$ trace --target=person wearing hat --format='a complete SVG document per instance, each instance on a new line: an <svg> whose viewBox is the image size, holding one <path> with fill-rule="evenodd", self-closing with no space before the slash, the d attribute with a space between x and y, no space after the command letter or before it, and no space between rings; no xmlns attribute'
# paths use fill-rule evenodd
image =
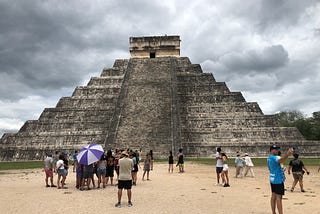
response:
<svg viewBox="0 0 320 214"><path fill-rule="evenodd" d="M299 154L295 153L293 154L294 158L294 159L289 162L288 173L289 175L292 169L292 174L294 179L291 190L291 192L293 192L296 185L299 181L299 184L301 192L305 192L304 188L303 187L303 175L304 173L303 168L309 175L309 172L304 165L304 163L299 159Z"/></svg>
<svg viewBox="0 0 320 214"><path fill-rule="evenodd" d="M128 153L125 151L124 150L121 154L121 158L119 161L119 171L118 190L118 203L115 204L115 207L121 208L121 204L122 190L125 189L127 190L128 204L129 207L133 206L132 205L131 198L132 194L131 190L132 186L132 177L131 172L133 168L134 165L132 159L130 159Z"/></svg>
<svg viewBox="0 0 320 214"><path fill-rule="evenodd" d="M292 154L292 150L290 147L287 152L283 157L279 158L277 157L280 147L276 146L277 145L273 145L271 146L270 147L270 153L267 160L268 167L270 174L270 183L272 192L271 201L271 205L272 213L276 213L276 207L277 207L279 214L283 214L282 201L282 197L284 194L284 174L280 165L282 163Z"/></svg>

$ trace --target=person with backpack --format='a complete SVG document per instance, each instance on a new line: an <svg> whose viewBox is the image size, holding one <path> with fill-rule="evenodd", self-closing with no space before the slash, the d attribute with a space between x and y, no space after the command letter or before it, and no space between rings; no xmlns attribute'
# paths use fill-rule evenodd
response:
<svg viewBox="0 0 320 214"><path fill-rule="evenodd" d="M306 172L309 176L309 172L304 165L304 163L299 159L299 154L295 153L293 154L294 158L294 159L289 162L288 173L289 175L291 170L294 179L291 190L289 191L293 192L296 185L299 181L299 184L301 192L305 192L304 188L303 187L303 174Z"/></svg>

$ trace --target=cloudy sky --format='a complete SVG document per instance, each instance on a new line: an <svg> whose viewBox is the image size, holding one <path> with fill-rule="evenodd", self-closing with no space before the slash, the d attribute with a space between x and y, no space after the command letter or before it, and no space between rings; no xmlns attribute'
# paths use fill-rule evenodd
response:
<svg viewBox="0 0 320 214"><path fill-rule="evenodd" d="M0 133L17 131L25 121L37 119L45 107L54 107L61 96L70 96L77 85L86 85L91 76L99 76L104 67L112 67L115 59L129 58L129 36L180 35L181 41L181 55L189 57L193 64L200 64L205 72L212 72L217 81L226 82L231 91L241 91L247 101L257 102L265 114L273 114L280 111L298 110L309 116L320 108L320 2L316 0L199 0L195 1L151 0L70 0L66 1L52 0L0 0Z"/></svg>

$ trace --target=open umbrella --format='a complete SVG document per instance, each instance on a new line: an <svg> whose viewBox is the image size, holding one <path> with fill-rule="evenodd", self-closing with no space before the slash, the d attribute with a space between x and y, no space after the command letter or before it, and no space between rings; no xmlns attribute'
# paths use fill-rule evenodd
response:
<svg viewBox="0 0 320 214"><path fill-rule="evenodd" d="M99 160L104 153L104 151L101 145L93 144L91 144L82 148L77 156L78 163L85 165L89 165Z"/></svg>

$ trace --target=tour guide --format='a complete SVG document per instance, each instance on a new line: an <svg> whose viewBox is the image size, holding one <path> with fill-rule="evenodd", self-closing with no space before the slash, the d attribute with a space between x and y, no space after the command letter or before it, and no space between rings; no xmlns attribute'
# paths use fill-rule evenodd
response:
<svg viewBox="0 0 320 214"><path fill-rule="evenodd" d="M277 157L279 151L278 151L280 147L276 146L277 145L272 145L270 148L270 155L269 155L267 160L268 166L270 173L270 180L272 193L271 200L271 205L272 213L276 213L275 211L276 207L277 207L279 214L283 214L282 201L282 197L284 194L284 173L280 164L284 162L292 153L292 149L288 149L287 153L282 157L280 158Z"/></svg>

